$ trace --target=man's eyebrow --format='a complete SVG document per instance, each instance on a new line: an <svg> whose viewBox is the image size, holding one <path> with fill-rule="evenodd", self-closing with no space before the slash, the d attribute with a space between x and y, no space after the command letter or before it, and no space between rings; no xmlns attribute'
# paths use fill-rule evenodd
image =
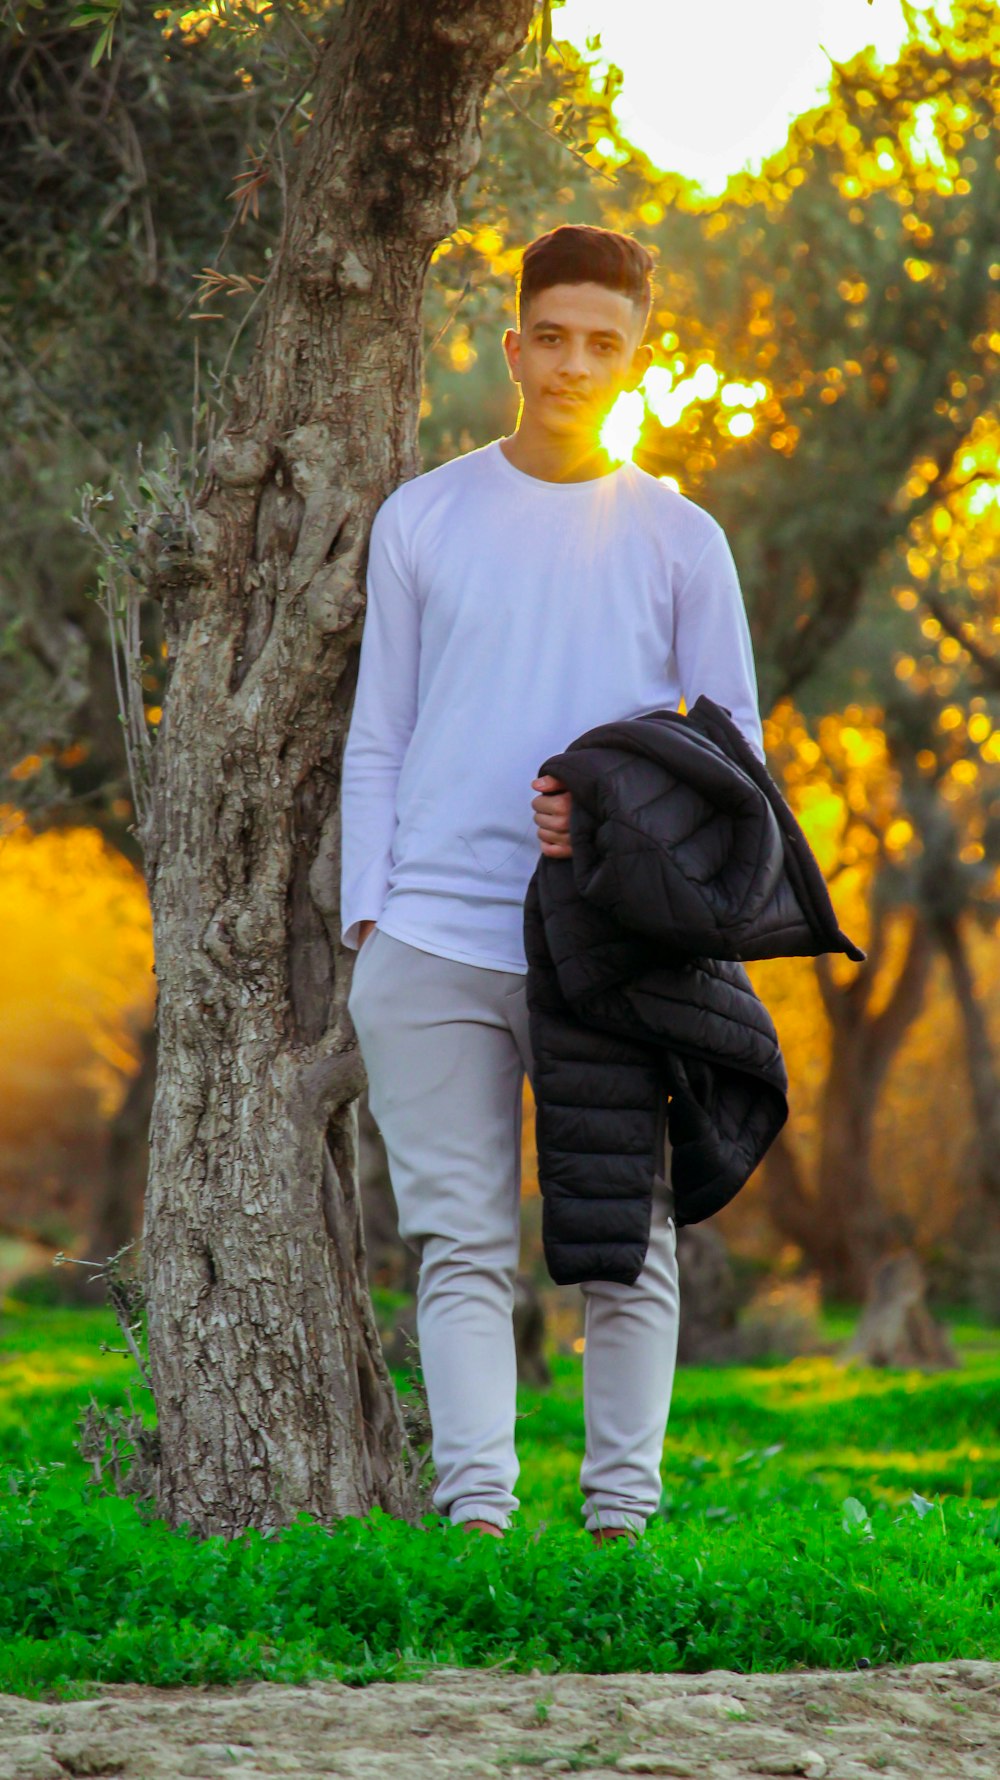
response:
<svg viewBox="0 0 1000 1780"><path fill-rule="evenodd" d="M621 343L624 339L624 335L618 330L614 328L599 328L589 330L589 338L605 338ZM562 332L566 331L564 324L539 318L531 324L531 331L555 331Z"/></svg>

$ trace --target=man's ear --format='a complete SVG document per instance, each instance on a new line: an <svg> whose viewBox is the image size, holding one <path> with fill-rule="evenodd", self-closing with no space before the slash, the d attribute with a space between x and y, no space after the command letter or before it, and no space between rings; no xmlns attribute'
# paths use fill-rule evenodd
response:
<svg viewBox="0 0 1000 1780"><path fill-rule="evenodd" d="M521 335L516 329L508 328L502 336L502 344L507 364L510 380L516 385L520 385L520 353Z"/></svg>
<svg viewBox="0 0 1000 1780"><path fill-rule="evenodd" d="M641 382L652 361L653 349L649 343L638 347L634 353L627 380L623 388L630 391L636 389Z"/></svg>

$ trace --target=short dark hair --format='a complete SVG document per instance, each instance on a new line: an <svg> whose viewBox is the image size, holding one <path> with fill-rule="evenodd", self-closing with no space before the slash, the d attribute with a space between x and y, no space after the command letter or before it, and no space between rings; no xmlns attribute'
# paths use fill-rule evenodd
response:
<svg viewBox="0 0 1000 1780"><path fill-rule="evenodd" d="M518 276L516 294L518 326L523 306L542 291L555 285L593 282L626 295L641 312L644 327L652 302L651 278L654 262L652 254L633 237L602 227L577 224L563 224L533 240L524 251Z"/></svg>

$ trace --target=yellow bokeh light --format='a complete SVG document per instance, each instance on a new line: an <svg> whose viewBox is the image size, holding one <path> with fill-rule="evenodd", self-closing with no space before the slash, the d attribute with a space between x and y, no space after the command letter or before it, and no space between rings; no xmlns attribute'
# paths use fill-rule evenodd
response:
<svg viewBox="0 0 1000 1780"><path fill-rule="evenodd" d="M717 392L721 379L714 367L706 362L699 365L690 377L681 377L677 382L670 369L663 366L652 366L643 379L642 389L647 407L665 429L675 426L684 412L694 401L711 399ZM684 359L677 358L673 362L673 371L678 372L685 368Z"/></svg>
<svg viewBox="0 0 1000 1780"><path fill-rule="evenodd" d="M840 730L839 739L847 762L852 766L863 766L874 758L882 738L864 734L852 725L845 725Z"/></svg>
<svg viewBox="0 0 1000 1780"><path fill-rule="evenodd" d="M600 436L602 446L616 462L631 458L639 439L646 410L652 414L665 430L675 426L694 403L718 397L722 408L740 408L726 421L726 429L733 437L745 437L754 430L755 420L750 410L767 397L767 386L759 379L750 384L732 379L725 380L708 360L699 363L690 375L685 375L686 361L678 355L670 365L653 365L646 373L638 389L619 396L603 425Z"/></svg>
<svg viewBox="0 0 1000 1780"><path fill-rule="evenodd" d="M475 238L476 249L488 258L492 259L502 252L504 244L503 238L498 229L490 225L483 225L476 231Z"/></svg>
<svg viewBox="0 0 1000 1780"><path fill-rule="evenodd" d="M138 870L107 844L96 829L65 827L34 836L26 825L17 828L9 807L0 805L0 917L6 939L0 1024L0 1143L26 1103L43 1122L46 1097L82 1087L91 1090L99 1116L113 1118L140 1063L140 1034L155 1004L151 916L146 886Z"/></svg>
<svg viewBox="0 0 1000 1780"><path fill-rule="evenodd" d="M901 850L906 846L913 837L914 831L909 821L904 818L898 818L888 825L885 835L885 842L888 849L893 852Z"/></svg>
<svg viewBox="0 0 1000 1780"><path fill-rule="evenodd" d="M188 43L205 37L211 29L232 23L231 18L226 15L233 11L241 11L246 14L267 15L272 9L272 0L239 0L239 5L235 8L231 0L208 0L207 4L194 6L181 13L171 22L169 8L159 8L154 11L153 17L166 21L162 28L164 37L168 38L177 31Z"/></svg>

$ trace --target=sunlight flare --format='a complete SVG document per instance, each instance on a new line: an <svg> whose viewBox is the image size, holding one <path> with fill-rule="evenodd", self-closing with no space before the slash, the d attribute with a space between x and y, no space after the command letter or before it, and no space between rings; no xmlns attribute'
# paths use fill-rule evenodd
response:
<svg viewBox="0 0 1000 1780"><path fill-rule="evenodd" d="M601 446L614 461L621 462L631 459L640 438L645 414L645 406L643 397L639 390L621 392L602 425L600 435Z"/></svg>

